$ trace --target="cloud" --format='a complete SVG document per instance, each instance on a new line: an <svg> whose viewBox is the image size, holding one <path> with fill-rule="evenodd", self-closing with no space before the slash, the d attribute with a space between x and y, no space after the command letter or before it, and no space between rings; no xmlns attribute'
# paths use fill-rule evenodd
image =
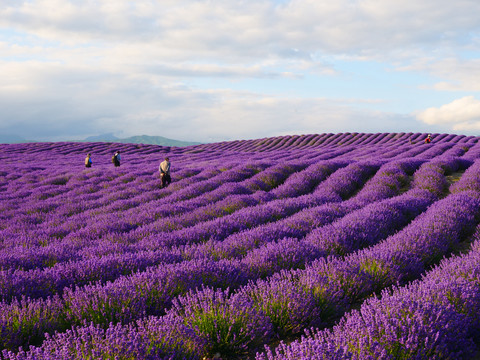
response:
<svg viewBox="0 0 480 360"><path fill-rule="evenodd" d="M167 81L161 76L153 76L149 73L128 73L64 64L43 64L32 62L17 64L0 63L8 75L0 86L0 132L19 134L24 138L42 140L79 139L102 133L113 133L119 137L143 134L160 135L171 138L206 142L265 137L285 134L314 133L347 131L368 132L388 131L394 126L415 129L412 119L396 118L387 114L361 109L370 102L360 99L303 98L275 96L248 90L214 89L202 89L179 82Z"/></svg>
<svg viewBox="0 0 480 360"><path fill-rule="evenodd" d="M373 56L373 52L394 50L399 47L415 48L426 46L433 48L455 42L466 33L478 31L480 26L477 15L480 11L480 3L474 0L445 1L431 0L379 1L369 0L360 1L342 0L335 1L295 0L279 4L265 0L252 0L215 2L182 0L133 2L126 0L105 0L101 2L90 0L78 2L61 0L12 1L0 11L0 26L10 27L63 43L127 43L161 48L165 58L187 60L194 53L204 59L216 58L228 62L269 57L288 57L295 56L288 50L295 49L309 53L365 53Z"/></svg>
<svg viewBox="0 0 480 360"><path fill-rule="evenodd" d="M467 96L453 101L438 108L432 107L418 113L416 118L425 123L431 125L439 125L446 126L451 129L457 131L468 131L480 129L480 100L478 100L473 96Z"/></svg>
<svg viewBox="0 0 480 360"><path fill-rule="evenodd" d="M80 137L113 131L118 135L135 135L139 132L200 141L259 137L283 133L314 132L415 130L419 128L413 115L404 116L372 111L376 93L368 99L368 91L347 95L358 99L326 99L332 79L342 75L337 62L349 63L347 77L359 75L353 69L356 61L374 60L386 64L393 59L404 69L428 71L440 77L435 89L479 89L471 74L480 74L478 61L459 62L455 56L445 59L444 54L471 45L480 29L480 3L475 0L407 0L403 1L345 0L332 1L302 0L279 1L261 0L200 1L194 0L133 1L127 0L5 0L0 9L0 130L15 133L21 130L24 137ZM278 84L285 87L283 93L291 96L276 96ZM421 66L414 61L433 55ZM475 122L465 121L463 127ZM338 85L335 94L342 91Z"/></svg>
<svg viewBox="0 0 480 360"><path fill-rule="evenodd" d="M413 72L429 74L435 79L429 84L422 85L422 89L431 89L439 91L454 91L475 92L480 91L480 84L477 80L480 76L480 59L477 58L463 59L457 56L437 57L421 57L413 59L409 59L410 63L406 65L398 65L395 70L406 72ZM440 82L435 80L441 79Z"/></svg>

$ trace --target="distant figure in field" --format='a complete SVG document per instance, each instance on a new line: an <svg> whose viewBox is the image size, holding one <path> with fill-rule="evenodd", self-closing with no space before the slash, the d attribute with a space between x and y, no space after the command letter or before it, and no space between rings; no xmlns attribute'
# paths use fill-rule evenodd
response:
<svg viewBox="0 0 480 360"><path fill-rule="evenodd" d="M425 139L424 141L426 145L427 144L431 142L431 134L428 134L428 135Z"/></svg>
<svg viewBox="0 0 480 360"><path fill-rule="evenodd" d="M112 159L112 163L113 163L115 167L119 167L120 165L121 156L120 155L120 151L118 151L113 155Z"/></svg>
<svg viewBox="0 0 480 360"><path fill-rule="evenodd" d="M85 159L85 167L90 168L92 165L91 155L92 154L88 153Z"/></svg>
<svg viewBox="0 0 480 360"><path fill-rule="evenodd" d="M166 156L164 161L160 163L159 168L160 175L161 181L161 188L163 188L169 185L171 181L170 172L170 162L168 156L167 158Z"/></svg>

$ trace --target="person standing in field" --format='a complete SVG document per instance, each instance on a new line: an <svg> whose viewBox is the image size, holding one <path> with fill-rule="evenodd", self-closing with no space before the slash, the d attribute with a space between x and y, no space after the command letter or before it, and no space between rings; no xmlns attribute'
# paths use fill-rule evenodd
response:
<svg viewBox="0 0 480 360"><path fill-rule="evenodd" d="M115 167L119 167L120 165L121 156L120 155L120 151L118 151L113 155L112 159L112 163L113 163Z"/></svg>
<svg viewBox="0 0 480 360"><path fill-rule="evenodd" d="M431 142L431 134L428 134L428 135L424 142L427 144Z"/></svg>
<svg viewBox="0 0 480 360"><path fill-rule="evenodd" d="M163 188L169 185L171 181L170 172L170 162L168 156L167 158L166 156L164 161L160 163L159 169L161 181L161 188Z"/></svg>
<svg viewBox="0 0 480 360"><path fill-rule="evenodd" d="M92 165L91 155L92 154L88 153L85 159L85 167L90 168Z"/></svg>

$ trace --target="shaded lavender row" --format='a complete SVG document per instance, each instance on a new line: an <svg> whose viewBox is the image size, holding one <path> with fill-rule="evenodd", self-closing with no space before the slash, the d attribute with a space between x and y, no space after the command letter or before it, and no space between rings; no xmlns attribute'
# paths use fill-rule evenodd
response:
<svg viewBox="0 0 480 360"><path fill-rule="evenodd" d="M175 296L201 285L209 285L224 287L244 284L246 280L258 277L262 272L258 270L267 263L264 257L254 254L243 261L215 262L207 261L182 263L178 265L163 267L157 270L153 269L127 278L123 278L104 286L97 285L84 287L78 291L67 289L62 302L58 297L48 301L32 301L25 303L15 301L10 307L4 307L2 313L26 313L23 328L17 328L18 333L14 340L18 341L27 336L44 331L61 330L70 324L80 323L79 319L107 324L111 321L115 322L119 321L128 322L147 314L159 314ZM292 252L290 247L290 252L276 252L285 256L283 262L295 262L295 258L291 258ZM6 316L4 320L5 328L7 332L15 329ZM23 343L21 342L16 344L6 343L3 345L11 349ZM181 280L188 274L189 282ZM30 330L27 325L32 326L34 331ZM158 293L158 289L162 289L162 293Z"/></svg>
<svg viewBox="0 0 480 360"><path fill-rule="evenodd" d="M433 206L421 217L423 224L417 224L415 228L410 226L400 233L375 247L350 256L343 261L335 259L329 260L322 260L308 268L305 273L290 282L302 284L302 295L306 287L316 297L322 298L324 316L332 316L340 308L342 303L354 303L374 292L382 289L397 282L404 283L410 279L418 277L428 266L437 262L471 232L479 220L480 213L478 192L467 191L451 195ZM338 349L330 344L311 345L305 346L295 344L291 346L281 345L278 350L278 357L268 354L269 359L301 358L298 349L320 350ZM463 181L479 184L478 177L473 170ZM318 306L319 299L315 299L313 307ZM337 352L326 352L326 358ZM265 359L262 354L259 359Z"/></svg>
<svg viewBox="0 0 480 360"><path fill-rule="evenodd" d="M341 166L346 164L330 162L324 162L311 165L305 170L300 170L305 166L300 164L276 166L271 168L256 175L257 179L247 180L240 183L228 184L222 184L220 188L207 194L196 197L196 201L181 205L181 211L176 210L175 204L166 206L162 213L156 211L157 217L160 213L162 218L155 222L142 227L138 229L142 237L156 233L174 230L194 225L230 214L242 208L257 205L267 200L276 198L281 192L275 190L287 188L291 189L288 196L295 197L310 192L316 185ZM255 191L267 191L273 188L268 197L256 195L250 196ZM170 214L183 215L174 217L166 217ZM131 222L132 216L124 214ZM236 193L245 195L241 196L231 196ZM285 176L288 176L287 180L281 184ZM303 183L297 179L306 179Z"/></svg>
<svg viewBox="0 0 480 360"><path fill-rule="evenodd" d="M15 267L20 267L29 268L39 266L43 266L60 261L64 261L69 260L72 256L75 258L74 250L78 249L78 245L68 245L68 238L66 248L58 248L58 244L43 246L39 248L33 247L29 248L19 247L7 250L1 250L0 255L1 260L0 263L2 268ZM45 235L45 241L51 241L50 231L62 231L62 225L46 223L45 230L50 230ZM1 232L3 235L2 243L8 242L8 236L11 236L13 242L18 244L21 235L17 232L13 232L9 235L5 234L6 230ZM75 222L81 226L85 223L87 218L90 221L91 216L95 216L95 214L89 215L85 212L79 215L80 219ZM41 239L45 232L37 227L34 234L35 237ZM190 178L186 178L187 186L190 182ZM68 228L64 230L68 233ZM199 180L197 177L194 181ZM47 211L51 211L49 208Z"/></svg>
<svg viewBox="0 0 480 360"><path fill-rule="evenodd" d="M272 222L293 214L304 208L332 201L340 201L348 196L360 186L381 166L377 163L366 162L362 163L354 163L337 171L323 182L309 195L293 198L274 200L264 204L240 210L230 215L181 230L147 236L138 242L139 249L155 249L161 246L169 247L204 242L210 240L221 240L233 233L257 226L263 223Z"/></svg>
<svg viewBox="0 0 480 360"><path fill-rule="evenodd" d="M133 227L129 228L128 221L122 221L122 217L109 215L105 218L108 220L114 217L115 219L111 221L107 221L101 218L97 220L97 224L99 222L105 224L104 227L105 231L110 231L108 232L117 231L127 231ZM68 234L65 240L67 244L73 240L75 243L74 251L78 252L78 241L75 241L79 238L79 240L84 242L92 238L100 235L98 230L89 235L88 228L79 232ZM51 264L52 261L60 261L58 254L59 254L60 250L57 245L53 250L53 254L46 254L47 258L44 261L44 257L41 253L45 253L45 248L41 248L36 254L35 258L36 262ZM10 252L4 252L4 266L9 263L13 266L13 260L14 254ZM221 187L223 191L223 196L227 195L232 188L225 184L225 186ZM209 201L213 200L214 196L208 194L204 196ZM88 212L86 215L85 213L80 215L84 218L88 217ZM198 200L196 205L194 202L191 206L193 209L198 204ZM33 253L34 249L30 249L26 251L30 253ZM271 175L267 173L265 176L266 178L270 177L271 180ZM56 232L61 231L57 225ZM34 265L28 265L24 263L23 266L25 267ZM219 194L217 191L215 195L217 198ZM175 208L174 204L172 204L172 208L176 209ZM25 251L22 247L21 253ZM222 178L222 179L224 183L225 178ZM61 226L69 226L65 224ZM67 259L68 257L68 251L67 253ZM285 166L282 167L285 168Z"/></svg>
<svg viewBox="0 0 480 360"><path fill-rule="evenodd" d="M415 243L422 246L421 254L428 252L433 244L427 240L438 244L437 237L443 237L443 241L456 242L470 229L475 226L474 216L465 214L478 213L479 201L463 194L449 196L436 204L404 231L388 239L382 245L387 243L394 252L389 254L374 248L355 254L343 261L339 259L328 259L313 265L304 271L281 274L266 281L260 280L232 294L227 290L223 291L203 288L179 297L164 317L147 319L137 324L137 328L113 326L105 332L89 327L58 335L46 342L45 348L33 349L31 353L41 354L43 350L52 349L52 342L58 345L76 344L93 351L101 351L102 339L99 347L88 340L93 331L104 340L105 333L119 335L121 338L110 338L118 344L128 343L125 334L144 341L136 345L138 349L154 348L165 356L172 350L171 346L162 350L160 345L170 343L174 338L176 346L181 346L180 353L195 354L199 357L219 352L226 355L241 354L256 347L276 334L294 333L309 324L321 325L329 322L343 312L348 303L356 301L378 287L382 288L389 284L420 274L425 266L433 262L420 259L419 252L406 252L404 247L400 252L398 247L401 242ZM444 219L443 228L432 229L428 224L438 224L440 219ZM448 218L444 214L451 214L454 209L459 210L454 219ZM420 231L418 226L422 220L425 229L431 229L428 233ZM66 346L59 346L57 351L66 351ZM91 334L78 339L78 333ZM162 338L157 348L153 342ZM160 334L154 329L165 329ZM110 352L116 351L110 347Z"/></svg>
<svg viewBox="0 0 480 360"><path fill-rule="evenodd" d="M63 329L66 323L75 323L83 320L106 323L110 321L118 321L127 322L146 314L158 314L177 294L177 290L183 292L189 289L205 284L224 287L235 284L241 285L248 279L259 277L259 266L264 266L264 258L255 259L254 255L241 262L201 262L198 268L198 282L193 281L194 275L195 263L189 262L161 268L118 280L112 284L87 286L77 292L67 288L62 302L59 298L54 298L50 301L32 301L25 303L15 301L11 304L9 312L4 306L3 313L19 312L28 313L32 308L37 309L37 317L32 318L25 317L26 325L33 326L38 333L55 329L59 330ZM20 333L15 337L17 341L32 333L26 326L18 329ZM287 262L283 265L290 267L295 266L295 259L288 259L289 251L283 254ZM134 303L138 305L131 308L125 313L125 305ZM189 282L179 281L187 274L189 278ZM231 272L235 272L239 280L234 281ZM230 271L220 271L219 267L226 266ZM294 250L299 256L301 248L297 246ZM179 284L186 288L178 290ZM162 288L162 294L158 293L158 288ZM11 343L4 346L15 347ZM105 308L106 303L109 307Z"/></svg>
<svg viewBox="0 0 480 360"><path fill-rule="evenodd" d="M326 205L318 207L314 207L287 218L227 237L225 241L210 241L205 244L193 246L180 250L181 255L172 255L180 251L168 251L158 250L138 253L138 257L133 253L112 254L96 261L92 259L64 264L60 263L53 267L44 270L20 271L7 270L0 272L1 298L5 302L14 297L18 297L22 294L33 298L44 297L57 293L61 294L64 287L76 285L81 286L91 281L103 281L113 280L121 275L125 275L137 270L142 270L149 266L155 265L162 261L167 263L176 262L183 258L230 258L244 255L255 247L259 247L266 243L287 237L301 238L314 228L332 221L336 218L358 208L359 203L365 204L365 198L370 200L387 198L397 194L405 183L407 175L404 169L410 173L414 171L420 162L406 160L395 164L391 163L383 165L374 177L370 179L358 194L349 202L334 206ZM285 252L281 246L275 251L281 251L284 256L307 249L293 243L292 250ZM310 245L310 256L304 255L292 261L292 263L304 262L316 256L316 253ZM315 164L312 168L325 170L320 175L324 178L333 169L324 165ZM271 265L271 261L263 263L263 267L269 263L270 271L276 268ZM267 252L272 257L275 246ZM367 193L374 196L365 196ZM259 256L252 254L253 258Z"/></svg>
<svg viewBox="0 0 480 360"><path fill-rule="evenodd" d="M118 215L108 215L98 216L99 209L95 209L91 212L85 211L80 214L68 218L66 222L52 226L51 221L47 222L40 229L37 225L34 229L35 231L35 238L42 239L43 228L49 231L48 235L44 237L46 242L50 241L52 230L58 233L62 233L66 235L65 243L75 243L75 250L78 250L78 240L82 241L82 236L88 239L98 235L98 229L88 236L88 233L85 229L76 235L75 230L79 227L86 227L92 217L96 218L95 223L103 223L106 230L114 231L118 232L124 230L128 230L129 221L121 221ZM10 266L18 266L11 262L14 261L12 251L3 251L2 254L5 260L1 262L3 267ZM51 263L51 261L61 261L56 255L61 251L54 243L51 256L47 253L47 258L43 262ZM37 250L36 254L37 258L36 262L42 262L42 258L41 254L45 252L45 247L38 249L26 250L28 253ZM14 231L11 235L12 241L19 242L18 233ZM200 182L206 178L204 177L194 176L193 181ZM218 171L212 172L211 169L206 172L213 175L218 174ZM217 186L226 180L223 176L217 184ZM23 267L31 267L33 266L25 263ZM187 181L187 186L191 185L191 181ZM23 249L19 249L21 253L26 251ZM181 181L175 186L181 186ZM141 213L141 207L139 207L138 212ZM7 239L3 238L4 245ZM127 225L127 229L121 228ZM58 221L53 218L53 222ZM174 203L171 207L175 208ZM3 231L4 237L6 231ZM224 191L224 195L228 194ZM198 194L202 194L200 191Z"/></svg>
<svg viewBox="0 0 480 360"><path fill-rule="evenodd" d="M153 266L161 262L175 262L180 260L180 256L174 256L172 252L164 251L150 251L148 252L140 252L137 259L135 254L123 252L125 259L121 259L120 255L107 256L100 259L96 262L94 259L84 260L77 263L59 264L53 268L42 270L31 271L7 270L0 272L1 294L3 300L9 299L13 296L19 296L18 294L33 297L44 297L58 292L66 286L76 285L80 286L90 281L97 280L105 281L114 279L120 275L124 275L137 270L142 270L149 266ZM325 164L320 166L315 165L314 168L317 173L316 180L320 181L336 168L337 165L326 166ZM236 200L231 205L234 209L239 206L238 197L229 197L229 201ZM215 208L207 210L213 214ZM219 203L224 206L225 202L220 201Z"/></svg>
<svg viewBox="0 0 480 360"><path fill-rule="evenodd" d="M474 237L475 242L467 254L445 259L437 266L423 277L421 281L416 281L405 287L396 287L382 292L381 296L368 299L361 308L348 314L333 329L309 334L298 341L287 345L283 344L278 347L275 355L270 351L256 358L285 360L290 359L448 359L474 359L478 349L478 338L480 334L480 264L480 234L478 230Z"/></svg>
<svg viewBox="0 0 480 360"><path fill-rule="evenodd" d="M457 193L461 192L466 191L480 192L480 160L477 160L468 168L460 179L451 186L450 191L453 193Z"/></svg>
<svg viewBox="0 0 480 360"><path fill-rule="evenodd" d="M315 228L325 225L345 215L370 203L398 195L408 184L408 176L414 172L421 162L411 159L389 163L382 166L378 171L355 196L344 202L334 202L308 208L286 218L248 230L233 234L220 241L209 240L205 243L188 246L182 249L182 253L188 258L197 258L207 256L217 258L232 258L243 256L252 249L285 237L302 238ZM422 176L420 171L416 176ZM332 182L336 182L334 177Z"/></svg>

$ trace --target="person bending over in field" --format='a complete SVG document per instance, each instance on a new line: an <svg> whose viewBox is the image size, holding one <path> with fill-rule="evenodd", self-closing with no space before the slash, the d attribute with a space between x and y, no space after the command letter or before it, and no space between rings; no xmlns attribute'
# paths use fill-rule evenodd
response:
<svg viewBox="0 0 480 360"><path fill-rule="evenodd" d="M91 155L92 154L88 153L85 159L85 167L90 168L92 165Z"/></svg>
<svg viewBox="0 0 480 360"><path fill-rule="evenodd" d="M171 181L170 172L170 162L168 156L167 158L166 156L164 161L160 163L159 169L161 181L161 188L163 188L169 185Z"/></svg>

